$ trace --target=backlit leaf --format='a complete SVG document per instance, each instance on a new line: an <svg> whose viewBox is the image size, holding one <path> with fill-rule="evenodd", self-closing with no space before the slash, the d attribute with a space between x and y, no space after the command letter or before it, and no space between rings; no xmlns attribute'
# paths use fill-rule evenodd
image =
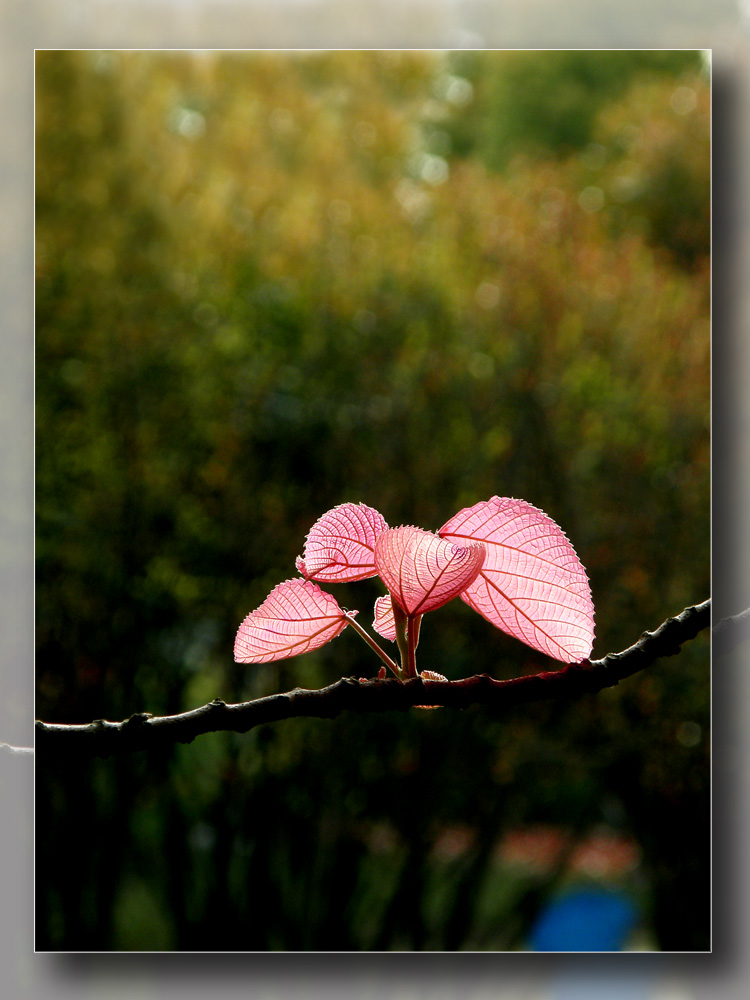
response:
<svg viewBox="0 0 750 1000"><path fill-rule="evenodd" d="M344 503L328 511L317 520L308 533L303 555L297 559L297 568L305 578L328 582L340 582L361 580L376 575L373 547L379 534L389 527L380 513L364 504Z"/></svg>
<svg viewBox="0 0 750 1000"><path fill-rule="evenodd" d="M346 615L334 598L309 580L291 579L277 585L262 604L244 619L236 635L234 649L234 661L244 663L259 663L292 657L320 647L337 636L347 625Z"/></svg>
<svg viewBox="0 0 750 1000"><path fill-rule="evenodd" d="M373 627L380 636L394 642L396 641L396 631L392 601L390 594L377 598L375 602L375 611Z"/></svg>
<svg viewBox="0 0 750 1000"><path fill-rule="evenodd" d="M479 542L471 542L467 545L457 545L432 533L413 526L402 526L384 531L378 538L375 545L375 561L378 573L399 605L410 615L421 614L439 607L456 597L474 581L484 560L484 546Z"/></svg>
<svg viewBox="0 0 750 1000"><path fill-rule="evenodd" d="M447 677L437 672L426 669L421 671L420 676L423 681L427 682L431 681L442 682L447 682Z"/></svg>
<svg viewBox="0 0 750 1000"><path fill-rule="evenodd" d="M564 662L577 662L590 656L594 634L594 612L587 575L567 536L550 517L525 501L495 496L460 511L440 529L439 535L460 545L480 540L488 552L478 576L461 595L462 599L497 627L543 653Z"/></svg>

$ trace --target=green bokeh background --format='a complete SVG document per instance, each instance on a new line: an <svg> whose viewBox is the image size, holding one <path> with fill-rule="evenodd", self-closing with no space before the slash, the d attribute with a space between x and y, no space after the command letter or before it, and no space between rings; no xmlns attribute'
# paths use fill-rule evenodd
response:
<svg viewBox="0 0 750 1000"><path fill-rule="evenodd" d="M565 529L589 573L597 615L596 657L617 649L709 592L709 86L698 52L208 53L46 51L36 54L37 717L64 722L179 712L218 697L230 702L377 672L378 662L350 630L314 654L266 666L235 666L231 650L237 625L293 567L312 522L336 503L360 500L380 510L390 524L413 523L434 530L461 507L494 495L522 497L549 513ZM243 735L211 734L166 753L78 763L39 759L36 775L38 950L478 950L523 948L540 907L575 878L569 869L510 864L498 847L509 833L552 826L576 843L602 828L633 840L640 863L606 879L636 898L647 947L695 951L709 948L709 668L707 639L614 689L570 704L535 704L500 717L482 709L290 720ZM484 672L500 677L555 667L455 601L424 621L418 663L453 678ZM331 590L366 626L378 584L367 581Z"/></svg>

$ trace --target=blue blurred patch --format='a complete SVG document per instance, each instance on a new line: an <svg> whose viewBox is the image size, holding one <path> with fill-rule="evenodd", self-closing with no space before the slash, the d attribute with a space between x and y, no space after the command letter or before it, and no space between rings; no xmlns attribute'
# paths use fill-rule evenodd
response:
<svg viewBox="0 0 750 1000"><path fill-rule="evenodd" d="M600 888L586 888L571 891L548 904L539 917L531 932L529 946L534 951L574 952L621 951L638 920L638 911L632 899L622 892Z"/></svg>

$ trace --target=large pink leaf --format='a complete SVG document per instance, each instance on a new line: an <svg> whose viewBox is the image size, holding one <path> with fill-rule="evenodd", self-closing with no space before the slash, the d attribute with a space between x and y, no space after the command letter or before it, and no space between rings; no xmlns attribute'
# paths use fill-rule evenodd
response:
<svg viewBox="0 0 750 1000"><path fill-rule="evenodd" d="M335 599L312 582L298 579L291 579L277 585L262 604L245 618L237 631L234 648L234 660L243 663L259 663L292 657L320 647L334 638L346 627L347 617Z"/></svg>
<svg viewBox="0 0 750 1000"><path fill-rule="evenodd" d="M525 501L496 496L459 511L438 531L441 537L461 544L479 540L486 546L487 556L478 576L461 595L462 599L497 627L543 653L564 662L577 662L590 656L594 633L594 612L587 575L566 535L550 517Z"/></svg>
<svg viewBox="0 0 750 1000"><path fill-rule="evenodd" d="M457 596L473 582L480 570L485 555L484 546L479 542L471 542L466 546L458 546L432 533L413 526L403 526L385 531L378 536L375 546L375 561L378 573L399 605L410 615L421 614L439 607Z"/></svg>
<svg viewBox="0 0 750 1000"><path fill-rule="evenodd" d="M323 514L314 524L307 536L303 556L298 557L296 564L300 573L307 578L328 582L356 581L376 575L373 547L379 534L389 527L379 512L363 504L344 503Z"/></svg>

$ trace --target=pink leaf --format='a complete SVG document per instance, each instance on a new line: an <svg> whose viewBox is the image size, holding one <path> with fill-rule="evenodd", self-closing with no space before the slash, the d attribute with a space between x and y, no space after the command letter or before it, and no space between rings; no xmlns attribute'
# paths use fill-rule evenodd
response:
<svg viewBox="0 0 750 1000"><path fill-rule="evenodd" d="M396 641L396 630L391 596L388 594L376 599L375 604L375 614L373 623L373 627L380 636L394 642Z"/></svg>
<svg viewBox="0 0 750 1000"><path fill-rule="evenodd" d="M592 649L594 632L594 612L587 575L566 535L551 518L525 501L497 496L460 511L439 530L440 537L460 543L480 541L486 546L487 556L478 576L461 595L462 599L494 625L543 653L564 662L577 662L588 657Z"/></svg>
<svg viewBox="0 0 750 1000"><path fill-rule="evenodd" d="M426 669L421 671L420 675L423 681L427 682L432 681L443 682L447 682L447 677L437 672Z"/></svg>
<svg viewBox="0 0 750 1000"><path fill-rule="evenodd" d="M485 556L484 546L479 542L472 542L467 546L458 546L434 534L413 526L403 526L385 531L378 537L375 546L375 561L378 572L396 601L409 615L422 614L441 606L457 596L473 582L479 572Z"/></svg>
<svg viewBox="0 0 750 1000"><path fill-rule="evenodd" d="M292 657L320 647L337 636L346 627L347 617L334 598L310 581L291 579L277 585L262 604L245 618L237 632L234 648L234 662L257 663Z"/></svg>
<svg viewBox="0 0 750 1000"><path fill-rule="evenodd" d="M297 558L297 568L305 578L329 582L356 581L376 575L376 571L373 552L376 539L380 533L389 527L379 512L363 504L344 503L323 514L314 524L307 536L303 556Z"/></svg>

